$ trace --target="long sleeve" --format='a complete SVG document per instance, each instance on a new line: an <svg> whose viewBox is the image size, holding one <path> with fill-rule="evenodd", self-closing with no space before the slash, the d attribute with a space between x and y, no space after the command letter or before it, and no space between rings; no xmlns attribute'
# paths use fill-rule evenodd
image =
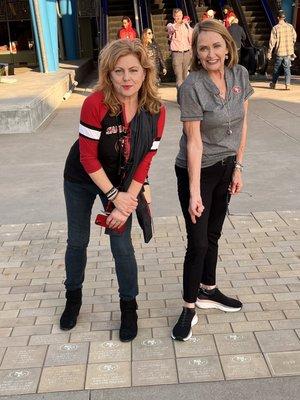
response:
<svg viewBox="0 0 300 400"><path fill-rule="evenodd" d="M157 55L159 62L160 66L162 69L166 68L166 67L163 57L160 47L156 42L156 44Z"/></svg>
<svg viewBox="0 0 300 400"><path fill-rule="evenodd" d="M156 136L153 142L151 150L148 152L138 166L135 173L133 177L134 180L143 184L148 174L153 157L156 155L163 133L165 122L165 118L166 112L165 107L162 107L160 111L160 115L158 119L157 126L157 131Z"/></svg>
<svg viewBox="0 0 300 400"><path fill-rule="evenodd" d="M294 28L295 27L292 27L293 31L293 43L295 43L297 38L297 34Z"/></svg>
<svg viewBox="0 0 300 400"><path fill-rule="evenodd" d="M85 170L88 174L95 172L101 168L101 164L98 158L98 145L101 133L101 126L102 114L106 113L105 105L101 105L100 93L95 92L85 99L81 111L79 130L79 139L80 161Z"/></svg>
<svg viewBox="0 0 300 400"><path fill-rule="evenodd" d="M269 43L269 47L268 52L271 56L274 47L275 47L277 39L277 32L275 28L276 27L273 27L271 33Z"/></svg>

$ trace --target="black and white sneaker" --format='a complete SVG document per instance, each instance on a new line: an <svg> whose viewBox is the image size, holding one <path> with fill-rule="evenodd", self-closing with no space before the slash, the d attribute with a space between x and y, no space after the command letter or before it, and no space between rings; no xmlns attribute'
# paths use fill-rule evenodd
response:
<svg viewBox="0 0 300 400"><path fill-rule="evenodd" d="M177 322L172 331L171 337L176 340L185 341L187 341L192 335L192 327L197 324L198 320L197 314L196 313L195 308L189 308L183 307L183 310Z"/></svg>
<svg viewBox="0 0 300 400"><path fill-rule="evenodd" d="M198 297L196 303L196 307L203 309L208 309L212 308L219 309L226 312L235 312L240 311L242 307L242 303L236 299L225 296L218 288L216 288L209 290L200 288L198 292Z"/></svg>

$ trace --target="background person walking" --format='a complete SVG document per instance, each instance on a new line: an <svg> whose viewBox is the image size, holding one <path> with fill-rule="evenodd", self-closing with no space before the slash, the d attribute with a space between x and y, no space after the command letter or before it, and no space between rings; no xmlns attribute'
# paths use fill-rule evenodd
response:
<svg viewBox="0 0 300 400"><path fill-rule="evenodd" d="M122 26L118 31L117 35L117 39L126 39L133 40L138 37L136 30L133 28L131 20L128 16L123 16L122 21Z"/></svg>
<svg viewBox="0 0 300 400"><path fill-rule="evenodd" d="M170 41L170 49L172 53L172 64L176 79L176 85L178 89L187 77L191 58L191 46L192 34L193 30L188 23L183 23L183 13L181 9L177 8L173 10L174 23L169 23L167 26L168 33Z"/></svg>
<svg viewBox="0 0 300 400"><path fill-rule="evenodd" d="M278 24L273 27L271 32L267 57L270 61L272 57L272 52L274 49L275 57L275 61L272 79L272 81L270 84L270 88L275 89L277 81L280 75L281 66L283 67L285 79L285 87L288 91L290 89L291 77L291 56L294 55L294 45L296 41L297 35L295 30L291 24L285 22L285 13L281 10L278 14Z"/></svg>
<svg viewBox="0 0 300 400"><path fill-rule="evenodd" d="M159 84L160 82L160 75L166 75L167 73L166 65L165 64L161 50L158 43L155 41L153 31L149 28L147 28L143 30L141 39L142 43L145 48L150 59L153 61L156 68L157 83Z"/></svg>

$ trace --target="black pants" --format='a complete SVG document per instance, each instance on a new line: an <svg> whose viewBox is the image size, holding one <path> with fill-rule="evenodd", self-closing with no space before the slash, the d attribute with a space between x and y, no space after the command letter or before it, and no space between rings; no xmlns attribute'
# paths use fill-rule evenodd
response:
<svg viewBox="0 0 300 400"><path fill-rule="evenodd" d="M178 185L178 193L180 202L186 225L187 237L187 248L184 262L183 283L183 298L186 302L193 303L196 301L198 290L200 283L207 285L216 285L216 269L218 254L218 241L220 237L230 197L228 190L231 180L234 167L235 156L232 156L210 167L201 169L201 195L203 204L205 208L200 218L197 218L196 224L192 223L190 215L188 211L190 194L189 191L189 179L187 169L175 166Z"/></svg>

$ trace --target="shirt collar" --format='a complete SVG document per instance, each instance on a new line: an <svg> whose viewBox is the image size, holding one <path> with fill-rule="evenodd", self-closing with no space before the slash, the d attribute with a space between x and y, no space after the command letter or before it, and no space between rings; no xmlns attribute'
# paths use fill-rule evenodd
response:
<svg viewBox="0 0 300 400"><path fill-rule="evenodd" d="M219 90L215 84L209 76L207 71L203 68L202 67L199 71L201 77L202 77L205 88L211 93L215 95L219 95L220 91ZM231 91L233 83L232 70L229 68L225 66L224 72L225 82L226 80L227 91L226 98L229 98Z"/></svg>

